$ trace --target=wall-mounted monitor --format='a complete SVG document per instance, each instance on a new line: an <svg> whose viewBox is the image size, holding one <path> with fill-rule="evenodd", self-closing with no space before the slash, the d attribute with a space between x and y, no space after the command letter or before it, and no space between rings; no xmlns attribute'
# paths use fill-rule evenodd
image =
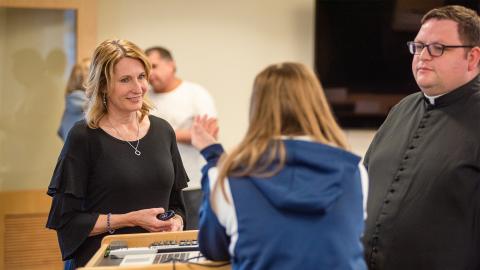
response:
<svg viewBox="0 0 480 270"><path fill-rule="evenodd" d="M405 0L316 0L315 58L315 68L337 119L343 128L375 128L379 127L387 115L390 109L404 97L419 90L414 80L411 69L412 56L408 51L406 42L414 39L420 26L420 20L427 11L435 7L450 4L460 4L479 11L479 1Z"/></svg>

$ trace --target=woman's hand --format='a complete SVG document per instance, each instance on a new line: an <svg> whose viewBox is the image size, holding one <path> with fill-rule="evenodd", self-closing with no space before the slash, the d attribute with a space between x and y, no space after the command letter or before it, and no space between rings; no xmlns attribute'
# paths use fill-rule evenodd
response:
<svg viewBox="0 0 480 270"><path fill-rule="evenodd" d="M123 214L111 214L108 221L108 215L104 214L100 214L92 230L89 235L92 236L104 233L110 230L114 230L126 227L130 227L139 226L150 232L172 231L181 230L183 225L183 221L179 215L180 221L171 220L163 221L157 218L156 216L165 212L164 208L151 208L149 209L144 209Z"/></svg>
<svg viewBox="0 0 480 270"><path fill-rule="evenodd" d="M171 222L171 226L170 231L182 231L184 226L183 225L183 218L181 216L177 215L174 216L174 217L168 220L169 221Z"/></svg>
<svg viewBox="0 0 480 270"><path fill-rule="evenodd" d="M149 209L144 209L128 213L128 219L133 226L139 226L150 232L172 231L175 227L171 219L166 221L159 220L156 216L165 212L164 208L151 208Z"/></svg>
<svg viewBox="0 0 480 270"><path fill-rule="evenodd" d="M217 143L218 134L219 130L218 124L216 118L212 118L205 115L203 116L195 116L194 122L191 130L192 144L197 150L201 150L213 144Z"/></svg>

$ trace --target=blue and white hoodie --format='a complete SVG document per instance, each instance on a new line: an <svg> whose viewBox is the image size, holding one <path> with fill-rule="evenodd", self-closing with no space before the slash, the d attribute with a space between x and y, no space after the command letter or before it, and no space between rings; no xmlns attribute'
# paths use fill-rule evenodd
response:
<svg viewBox="0 0 480 270"><path fill-rule="evenodd" d="M83 110L84 106L87 101L87 98L84 90L75 90L69 94L65 98L65 107L62 118L60 126L57 133L62 140L65 141L70 130L76 122L81 120L84 118L84 114Z"/></svg>
<svg viewBox="0 0 480 270"><path fill-rule="evenodd" d="M364 211L367 187L366 171L360 163L360 158L344 150L318 143L303 140L287 139L284 143L287 155L285 165L279 173L269 178L245 177L237 178L231 177L224 182L229 203L224 197L220 188L216 189L214 200L217 212L213 212L209 198L217 179L218 172L216 166L218 159L224 151L221 145L217 144L209 146L201 151L208 164L203 168L202 188L204 195L202 206L200 210L199 241L201 252L210 260L231 260L233 270L241 269L250 270L286 269L290 270L309 269L367 269L363 257L363 248L360 240L364 227Z"/></svg>

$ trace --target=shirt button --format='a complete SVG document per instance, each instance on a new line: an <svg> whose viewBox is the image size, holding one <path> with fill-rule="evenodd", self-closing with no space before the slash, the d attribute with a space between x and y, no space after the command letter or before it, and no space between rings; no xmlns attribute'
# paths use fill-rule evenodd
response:
<svg viewBox="0 0 480 270"><path fill-rule="evenodd" d="M413 145L408 148L411 150L415 148L415 147Z"/></svg>
<svg viewBox="0 0 480 270"><path fill-rule="evenodd" d="M398 170L400 171L404 171L404 168L402 167Z"/></svg>
<svg viewBox="0 0 480 270"><path fill-rule="evenodd" d="M391 188L390 193L394 193L395 191L396 190L392 189Z"/></svg>
<svg viewBox="0 0 480 270"><path fill-rule="evenodd" d="M386 204L388 204L390 201L388 199L383 202Z"/></svg>

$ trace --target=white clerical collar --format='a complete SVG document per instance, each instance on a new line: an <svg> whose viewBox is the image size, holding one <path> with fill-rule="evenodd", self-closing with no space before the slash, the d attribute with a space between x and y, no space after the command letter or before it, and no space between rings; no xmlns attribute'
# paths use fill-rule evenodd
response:
<svg viewBox="0 0 480 270"><path fill-rule="evenodd" d="M425 97L430 101L428 102L432 105L435 105L435 99L444 95L445 94L442 94L434 96L429 96L424 93L423 93Z"/></svg>

